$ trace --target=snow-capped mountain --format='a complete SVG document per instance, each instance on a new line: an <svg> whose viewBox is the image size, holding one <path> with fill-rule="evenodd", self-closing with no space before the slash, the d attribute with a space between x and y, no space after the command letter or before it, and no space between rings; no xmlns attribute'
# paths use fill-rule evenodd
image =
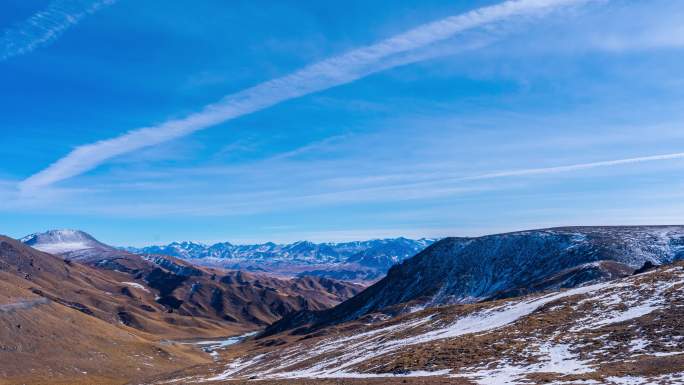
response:
<svg viewBox="0 0 684 385"><path fill-rule="evenodd" d="M123 322L133 324L135 320L139 320L138 329L150 332L145 327L148 317L172 312L182 317L197 317L199 324L185 318L178 324L200 328L200 323L209 320L215 324L227 321L229 326L253 328L271 323L291 312L306 309L325 309L337 304L359 292L364 287L352 283L340 282L320 277L301 277L286 279L238 271L226 271L203 268L178 258L159 255L142 256L114 248L100 242L85 232L73 230L54 230L25 237L20 242L0 237L0 271L17 271L37 285L42 278L58 285L64 280L65 266L85 271L84 276L110 277L116 281L114 286L105 283L79 293L78 302L82 308L86 302L107 307L107 318L116 308L115 314L125 314ZM124 310L124 305L109 306L99 296L109 296L119 292L132 310ZM146 293L144 303L129 303L138 298L129 291L132 286ZM43 250L50 251L50 255L38 252ZM157 309L150 312L150 306ZM153 323L161 321L156 318Z"/></svg>
<svg viewBox="0 0 684 385"><path fill-rule="evenodd" d="M85 261L43 252L13 239L0 235L0 360L0 384L103 384L128 383L130 372L139 372L135 368L155 369L151 373L180 369L194 363L206 362L209 357L199 349L193 352L187 345L186 338L204 338L214 341L256 330L279 319L287 313L304 309L325 309L353 296L363 288L358 285L317 277L304 277L285 279L237 271L226 271L198 267L176 258L159 256L149 261L138 255L116 250L116 254L104 250L99 258L92 248L75 250L69 247L71 253L87 250L92 251L92 257ZM26 237L24 241L35 243L39 239L50 245L81 242L93 247L91 236L66 232L52 232L36 237ZM72 372L79 367L78 379L64 379L64 373ZM95 379L83 378L86 372Z"/></svg>
<svg viewBox="0 0 684 385"><path fill-rule="evenodd" d="M226 242L209 245L191 242L175 242L167 245L136 248L125 248L127 251L144 255L167 255L189 260L197 264L237 269L270 271L290 275L314 275L355 280L373 280L379 278L393 265L415 255L435 241L431 239L414 240L403 238L339 243L314 243L307 241L301 241L289 244L268 243L248 245L236 245Z"/></svg>
<svg viewBox="0 0 684 385"><path fill-rule="evenodd" d="M307 324L318 326L350 320L380 310L395 314L415 306L430 307L441 305L478 302L490 299L505 298L540 291L575 287L585 284L605 281L628 275L648 262L657 265L684 258L684 226L637 226L633 227L576 227L526 231L473 238L448 238L441 240L417 255L390 269L387 276L358 295L334 308L318 313L302 313L287 317L270 328L270 334Z"/></svg>
<svg viewBox="0 0 684 385"><path fill-rule="evenodd" d="M82 231L67 229L60 230L52 230L41 233L36 233L23 237L20 241L25 244L42 251L54 254L60 254L90 249L114 249L98 241L90 235Z"/></svg>
<svg viewBox="0 0 684 385"><path fill-rule="evenodd" d="M226 242L209 245L191 242L175 242L167 245L136 248L129 247L125 249L135 253L168 255L186 259L201 259L208 258L234 260L270 260L327 263L354 262L368 259L377 262L372 257L379 257L381 265L388 261L393 264L416 254L435 241L430 239L411 240L404 238L397 238L357 242L335 243L322 243L318 244L307 241L301 241L289 244L278 244L270 242L261 244L245 245L236 245Z"/></svg>

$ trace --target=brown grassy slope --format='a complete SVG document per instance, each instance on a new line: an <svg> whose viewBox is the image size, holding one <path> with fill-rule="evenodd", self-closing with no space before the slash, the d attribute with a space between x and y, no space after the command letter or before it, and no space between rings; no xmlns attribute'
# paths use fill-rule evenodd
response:
<svg viewBox="0 0 684 385"><path fill-rule="evenodd" d="M335 303L357 291L357 287L326 280L305 278L290 280L211 269L197 269L199 275L186 278L169 294L184 302L176 310L162 305L155 300L161 293L160 289L151 287L145 277L152 272L163 278L176 277L172 272L175 267L167 264L168 270L132 254L122 253L115 256L115 271L94 261L92 265L85 265L38 251L10 238L0 236L0 383L122 383L136 378L166 372L209 361L209 356L183 345L160 343L168 339L229 336L243 333L278 317L280 313L304 307L321 308ZM171 264L191 269L195 267L184 262L169 258ZM221 312L215 309L215 291L220 291Z"/></svg>
<svg viewBox="0 0 684 385"><path fill-rule="evenodd" d="M420 384L461 383L496 375L498 371L512 373L516 383L612 383L610 377L639 376L643 383L666 385L684 382L684 262L680 261L648 272L600 285L548 294L539 294L491 302L433 308L374 323L364 319L329 327L305 336L282 334L265 339L248 341L223 351L221 361L180 371L153 380L173 380L181 378L204 381L219 374L231 379L212 383L242 384L253 378L280 385L394 383ZM407 378L377 379L326 379L325 369L336 375L400 375L416 371L441 371L458 377ZM449 337L419 338L442 328L466 331ZM519 315L500 325L487 328L500 314ZM271 377L280 375L319 376L315 379L282 380ZM395 349L381 349L390 346L397 341ZM354 365L342 367L348 361ZM476 324L485 328L471 328Z"/></svg>
<svg viewBox="0 0 684 385"><path fill-rule="evenodd" d="M224 322L216 317L193 317L177 313L168 313L166 308L155 301L156 292L148 288L142 290L123 283L132 281L145 286L145 282L126 273L111 270L99 269L62 259L52 255L38 251L9 238L0 237L0 272L17 278L16 285L32 292L37 295L80 311L112 324L125 323L138 330L165 338L230 335L242 332L253 326Z"/></svg>
<svg viewBox="0 0 684 385"><path fill-rule="evenodd" d="M151 262L137 255L111 249L103 250L101 256L91 255L86 265L43 253L6 237L0 237L0 270L22 278L23 286L45 297L62 302L108 322L123 322L132 327L165 338L213 337L239 334L262 327L277 320L287 313L303 309L323 309L334 305L362 290L360 286L318 278L282 279L240 272L201 268L171 257L158 256ZM158 301L160 296L169 301ZM143 287L138 288L130 282Z"/></svg>
<svg viewBox="0 0 684 385"><path fill-rule="evenodd" d="M0 377L0 383L39 383L44 379L45 383L123 383L139 376L168 371L208 361L205 357L195 352L174 346L161 346L136 330L120 324L111 324L92 316L53 301L47 301L20 286L21 282L4 272L0 272ZM24 304L12 308L10 304Z"/></svg>
<svg viewBox="0 0 684 385"><path fill-rule="evenodd" d="M117 276L75 263L68 263L52 255L39 252L9 238L0 237L0 383L122 383L139 376L168 371L208 361L204 355L180 346L163 346L157 343L158 336L125 326L121 323L118 312L134 303L133 299L120 293L121 286ZM215 332L226 333L221 328ZM161 322L150 318L150 322Z"/></svg>

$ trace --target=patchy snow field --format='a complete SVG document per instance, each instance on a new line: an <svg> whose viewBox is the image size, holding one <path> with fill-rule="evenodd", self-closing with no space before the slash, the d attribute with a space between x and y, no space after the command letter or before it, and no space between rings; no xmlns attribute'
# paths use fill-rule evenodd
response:
<svg viewBox="0 0 684 385"><path fill-rule="evenodd" d="M273 347L255 342L246 349L234 352L226 362L212 368L212 374L183 377L186 384L242 379L274 380L295 379L414 377L436 376L465 379L478 384L527 384L539 381L561 384L669 384L681 378L677 372L684 372L684 340L676 336L683 331L678 321L684 313L684 268L679 264L647 273L611 282L576 288L564 291L475 305L456 305L420 311L373 326L357 323L352 323L328 330L325 335L293 340L282 346ZM654 373L661 369L657 376L626 375L642 366Z"/></svg>

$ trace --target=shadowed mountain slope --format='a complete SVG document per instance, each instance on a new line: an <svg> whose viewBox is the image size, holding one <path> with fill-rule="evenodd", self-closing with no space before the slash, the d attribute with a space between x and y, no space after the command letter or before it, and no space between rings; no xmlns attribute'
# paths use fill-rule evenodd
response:
<svg viewBox="0 0 684 385"><path fill-rule="evenodd" d="M148 255L142 256L117 249L98 241L88 233L72 230L53 230L45 233L26 236L23 241L39 249L59 250L58 255L69 263L90 266L124 284L113 291L129 297L129 301L144 301L126 312L130 313L129 322L138 321L140 327L145 327L144 319L156 311L174 316L164 315L174 329L184 325L191 326L200 320L217 323L223 327L241 332L246 328L257 328L273 322L287 314L301 310L322 310L333 306L354 295L363 288L359 285L339 282L317 277L302 277L290 279L281 279L269 276L244 272L200 267L177 258L160 255ZM177 316L187 318L183 321L172 319Z"/></svg>
<svg viewBox="0 0 684 385"><path fill-rule="evenodd" d="M361 290L360 286L313 277L282 279L240 272L200 268L174 258L161 256L147 258L109 248L99 255L96 247L88 247L87 259L73 257L82 250L61 249L67 257L54 255L40 251L13 239L0 235L0 378L12 379L12 383L58 383L73 384L122 383L140 376L174 370L211 359L208 355L185 345L165 342L170 339L215 338L243 334L268 324L291 312L306 309L323 309L336 304Z"/></svg>
<svg viewBox="0 0 684 385"><path fill-rule="evenodd" d="M684 262L679 261L647 272L611 281L546 293L471 304L448 305L421 310L372 323L358 320L327 327L302 337L282 334L265 339L250 340L222 352L220 361L143 382L147 384L177 382L246 385L257 379L272 385L331 385L408 384L412 385L533 384L657 384L668 385L681 384L684 379L684 339L680 334L684 312Z"/></svg>
<svg viewBox="0 0 684 385"><path fill-rule="evenodd" d="M354 319L381 310L389 314L396 314L420 307L429 307L448 304L470 303L540 291L574 287L588 283L606 281L627 275L647 262L657 265L670 262L684 257L684 226L636 226L632 227L573 227L526 231L473 238L448 238L441 240L417 255L390 269L387 276L358 295L333 308L320 312L302 312L289 316L273 325L266 331L267 335L306 325L317 327Z"/></svg>

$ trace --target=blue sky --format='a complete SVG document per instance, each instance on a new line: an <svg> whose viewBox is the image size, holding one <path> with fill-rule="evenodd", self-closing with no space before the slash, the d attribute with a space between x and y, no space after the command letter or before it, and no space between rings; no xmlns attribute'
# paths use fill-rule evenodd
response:
<svg viewBox="0 0 684 385"><path fill-rule="evenodd" d="M79 228L115 245L138 245L179 240L248 242L301 240L332 241L400 236L429 237L478 234L562 225L683 223L684 115L684 5L681 1L571 0L473 1L216 1L182 2L117 0L8 1L0 7L0 232L16 237L52 228Z"/></svg>

